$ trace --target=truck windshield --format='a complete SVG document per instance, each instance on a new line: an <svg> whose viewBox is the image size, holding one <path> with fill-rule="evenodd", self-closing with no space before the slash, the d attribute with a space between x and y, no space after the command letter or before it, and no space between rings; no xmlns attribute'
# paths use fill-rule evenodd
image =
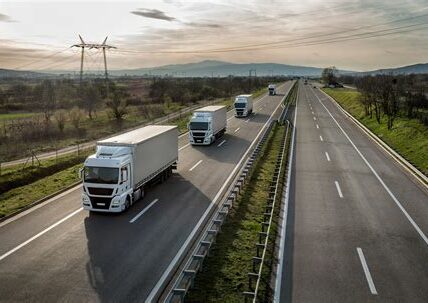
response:
<svg viewBox="0 0 428 303"><path fill-rule="evenodd" d="M99 167L85 167L84 172L84 181L90 183L114 184L118 184L119 173L119 169L117 168Z"/></svg>
<svg viewBox="0 0 428 303"><path fill-rule="evenodd" d="M207 130L208 128L208 123L206 122L190 122L189 126L191 130Z"/></svg>
<svg viewBox="0 0 428 303"><path fill-rule="evenodd" d="M240 103L235 103L234 106L235 104L235 108L245 108L246 107L246 103L238 102Z"/></svg>

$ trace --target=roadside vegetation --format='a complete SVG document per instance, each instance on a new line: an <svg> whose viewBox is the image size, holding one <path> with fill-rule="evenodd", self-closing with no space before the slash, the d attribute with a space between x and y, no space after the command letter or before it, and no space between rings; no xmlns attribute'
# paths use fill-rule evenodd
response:
<svg viewBox="0 0 428 303"><path fill-rule="evenodd" d="M423 96L417 94L413 97L420 105L412 109L406 108L405 102L410 102L400 98L400 102L397 105L393 119L384 112L384 107L389 105L383 105L381 99L375 95L371 95L364 91L341 88L324 88L323 90L332 97L347 111L361 122L386 143L426 175L428 175L428 119L426 118L428 113L428 102Z"/></svg>
<svg viewBox="0 0 428 303"><path fill-rule="evenodd" d="M284 134L285 126L275 125L262 151L261 155L256 162L251 176L229 214L208 256L204 262L202 270L197 274L194 285L185 298L185 302L244 302L243 292L249 290L247 273L252 272L252 258L256 253L255 245L258 241L258 232L262 230L260 224L263 220L263 214L268 196L267 188L269 187L275 167L275 161L279 151L279 147ZM274 251L275 243L271 242L268 249L269 261L265 264L260 292L263 298L263 302L268 301L271 294L269 283L274 257ZM272 228L272 236L274 242L277 227L276 218ZM278 202L274 211L274 218L278 217L280 204ZM283 183L283 177L279 181Z"/></svg>
<svg viewBox="0 0 428 303"><path fill-rule="evenodd" d="M0 89L0 163L27 156L31 152L49 151L80 143L86 142L110 135L142 124L199 103L203 104L216 100L228 99L237 94L266 88L268 83L282 81L286 78L252 78L251 83L247 77L228 77L224 78L119 78L106 84L102 79L85 80L81 85L78 81L68 79L44 80L34 80L10 79L5 81Z"/></svg>
<svg viewBox="0 0 428 303"><path fill-rule="evenodd" d="M62 156L56 158L46 159L39 162L35 158L33 163L31 160L25 166L22 164L2 169L0 177L0 218L11 214L36 201L65 188L79 181L78 175L78 171L86 157L90 154L94 152L92 148L79 153L75 153Z"/></svg>

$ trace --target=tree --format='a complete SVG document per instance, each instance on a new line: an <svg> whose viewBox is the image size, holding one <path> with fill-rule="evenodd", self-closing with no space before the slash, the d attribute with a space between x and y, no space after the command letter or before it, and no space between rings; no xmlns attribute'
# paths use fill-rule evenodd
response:
<svg viewBox="0 0 428 303"><path fill-rule="evenodd" d="M92 121L93 117L92 114L95 112L96 108L99 103L101 99L99 91L92 83L89 83L81 88L83 89L82 93L81 106L87 111L88 115L88 116Z"/></svg>
<svg viewBox="0 0 428 303"><path fill-rule="evenodd" d="M323 82L327 85L336 84L337 82L337 71L336 67L332 66L332 67L325 68L322 73L322 78Z"/></svg>
<svg viewBox="0 0 428 303"><path fill-rule="evenodd" d="M82 113L81 110L77 107L73 107L73 108L69 113L69 118L71 122L75 129L79 129L80 122L82 117Z"/></svg>
<svg viewBox="0 0 428 303"><path fill-rule="evenodd" d="M125 95L123 91L116 89L113 93L113 97L108 99L107 98L106 105L110 110L113 116L116 120L122 120L127 111L126 106L127 108L127 103L125 99Z"/></svg>
<svg viewBox="0 0 428 303"><path fill-rule="evenodd" d="M66 111L64 110L59 110L55 112L54 117L54 118L61 133L63 133L65 125L66 119Z"/></svg>
<svg viewBox="0 0 428 303"><path fill-rule="evenodd" d="M41 99L42 113L43 111L46 126L49 124L52 114L55 109L56 105L56 97L53 85L51 81L49 80L45 80L42 82L41 91Z"/></svg>

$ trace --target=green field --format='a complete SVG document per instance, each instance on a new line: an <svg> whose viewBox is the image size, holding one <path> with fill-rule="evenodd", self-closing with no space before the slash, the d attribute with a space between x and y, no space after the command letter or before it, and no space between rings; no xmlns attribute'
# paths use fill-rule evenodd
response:
<svg viewBox="0 0 428 303"><path fill-rule="evenodd" d="M231 210L208 256L204 261L202 270L196 277L194 285L186 297L186 302L244 302L243 292L248 290L248 272L252 272L252 259L255 255L256 251L255 245L258 241L258 232L262 230L260 224L263 220L263 214L268 195L268 190L275 166L275 161L279 151L279 146L284 134L285 127L276 125L262 151L261 157L256 161L253 172L247 184ZM260 291L268 297L270 293L263 282ZM270 270L269 266L265 266L266 271L264 278L269 281ZM272 236L276 231L276 222L272 228ZM274 214L278 214L278 204Z"/></svg>
<svg viewBox="0 0 428 303"><path fill-rule="evenodd" d="M365 115L364 108L358 100L360 93L352 89L336 89L324 88L323 90L332 97L346 110L361 122L375 134L407 160L420 170L426 175L428 175L428 127L424 125L417 119L409 119L403 116L398 116L394 122L392 131L387 129L387 117L383 116L381 120L381 124L377 123L375 117L371 118Z"/></svg>
<svg viewBox="0 0 428 303"><path fill-rule="evenodd" d="M35 115L37 115L37 113L10 113L6 114L0 114L0 121L11 120L15 120L27 118L31 117Z"/></svg>

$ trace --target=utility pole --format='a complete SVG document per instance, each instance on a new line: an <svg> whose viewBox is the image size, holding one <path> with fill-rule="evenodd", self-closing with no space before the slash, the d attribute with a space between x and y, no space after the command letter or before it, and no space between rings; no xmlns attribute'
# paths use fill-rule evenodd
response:
<svg viewBox="0 0 428 303"><path fill-rule="evenodd" d="M81 54L80 75L80 86L82 83L83 76L84 56L84 52L85 48L92 49L102 49L103 53L104 62L105 78L107 94L107 97L109 92L108 75L107 63L106 54L106 50L108 50L116 47L109 45L106 44L107 39L108 37L105 38L102 44L86 43L85 43L83 39L79 34L79 38L81 42L81 43L73 45L71 46L73 47L77 47L81 48Z"/></svg>

